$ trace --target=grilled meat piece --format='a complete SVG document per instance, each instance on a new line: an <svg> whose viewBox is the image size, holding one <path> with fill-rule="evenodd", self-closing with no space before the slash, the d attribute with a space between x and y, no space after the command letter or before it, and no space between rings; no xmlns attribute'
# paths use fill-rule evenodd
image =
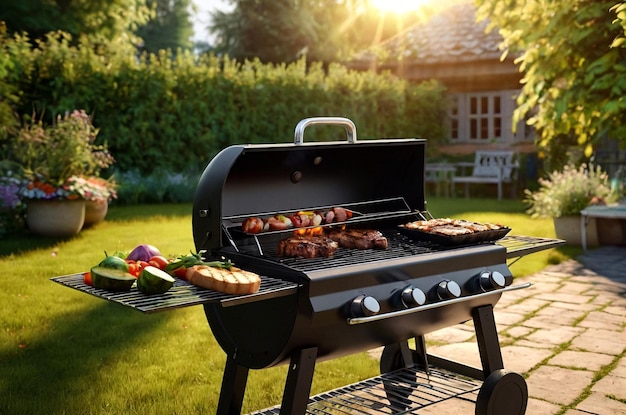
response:
<svg viewBox="0 0 626 415"><path fill-rule="evenodd" d="M327 232L327 236L338 243L340 247L351 249L388 249L388 243L387 238L382 235L382 233L376 230L368 229L348 229L344 230L334 229Z"/></svg>
<svg viewBox="0 0 626 415"><path fill-rule="evenodd" d="M338 243L329 238L322 236L297 235L279 241L277 252L280 257L301 257L305 258L328 257L332 256L337 250L339 246Z"/></svg>

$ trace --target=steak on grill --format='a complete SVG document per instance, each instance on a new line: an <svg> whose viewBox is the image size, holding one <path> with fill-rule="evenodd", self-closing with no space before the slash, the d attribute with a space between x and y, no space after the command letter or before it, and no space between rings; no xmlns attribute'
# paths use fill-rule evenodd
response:
<svg viewBox="0 0 626 415"><path fill-rule="evenodd" d="M297 235L279 241L277 252L280 257L301 257L305 258L328 257L332 256L337 250L339 246L338 243L327 237L319 235L315 235L311 236L307 235Z"/></svg>
<svg viewBox="0 0 626 415"><path fill-rule="evenodd" d="M383 236L380 231L369 229L348 229L344 230L334 229L327 232L327 236L338 243L340 247L351 249L387 249L388 245L387 238Z"/></svg>

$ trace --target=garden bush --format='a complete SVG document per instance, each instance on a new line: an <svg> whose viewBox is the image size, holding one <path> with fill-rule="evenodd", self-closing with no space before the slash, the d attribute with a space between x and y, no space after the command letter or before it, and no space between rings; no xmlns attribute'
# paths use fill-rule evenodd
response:
<svg viewBox="0 0 626 415"><path fill-rule="evenodd" d="M436 141L444 138L445 96L443 87L435 82L412 84L390 75L351 71L339 64L332 64L327 68L303 59L290 65L271 65L253 61L240 64L228 58L177 51L176 55L164 50L156 55L129 56L127 49L114 44L90 45L62 33L52 33L44 40L32 44L26 35L10 37L0 30L0 45L5 56L0 63L0 83L16 86L9 92L14 113L30 117L34 111L50 120L56 115L81 108L92 116L94 125L101 130L97 140L107 143L120 171L137 171L144 176L158 170L174 174L202 166L221 149L234 143L292 142L295 125L302 119L315 116L341 116L351 118L357 126L358 138L423 137ZM317 127L307 131L306 141L345 139L345 131L337 128ZM7 102L4 90L0 95L0 102ZM1 127L6 127L4 118L0 118Z"/></svg>

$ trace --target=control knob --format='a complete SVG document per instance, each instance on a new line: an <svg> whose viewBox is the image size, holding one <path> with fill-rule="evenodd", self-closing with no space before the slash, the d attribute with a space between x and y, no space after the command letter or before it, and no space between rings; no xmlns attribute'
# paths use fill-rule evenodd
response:
<svg viewBox="0 0 626 415"><path fill-rule="evenodd" d="M436 292L439 299L441 300L454 299L460 297L461 293L461 288L457 282L449 280L444 280L439 283L436 288Z"/></svg>
<svg viewBox="0 0 626 415"><path fill-rule="evenodd" d="M364 317L371 316L377 314L380 310L380 304L374 297L362 295L353 300L351 304L351 312L353 316L358 317Z"/></svg>
<svg viewBox="0 0 626 415"><path fill-rule="evenodd" d="M479 276L479 283L480 287L483 291L487 291L504 288L506 284L506 280L504 275L498 271L483 271Z"/></svg>
<svg viewBox="0 0 626 415"><path fill-rule="evenodd" d="M401 300L403 305L408 308L424 305L426 302L426 296L424 292L420 289L409 286L404 289L401 293Z"/></svg>

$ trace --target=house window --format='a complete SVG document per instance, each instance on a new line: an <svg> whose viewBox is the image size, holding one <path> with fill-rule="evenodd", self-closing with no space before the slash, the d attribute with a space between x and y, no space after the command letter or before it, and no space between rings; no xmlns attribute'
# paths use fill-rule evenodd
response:
<svg viewBox="0 0 626 415"><path fill-rule="evenodd" d="M521 123L514 134L511 127L513 113L515 106L514 98L517 91L498 91L494 92L452 94L449 110L450 130L450 138L452 142L463 143L510 143L528 140L525 130L526 126Z"/></svg>

